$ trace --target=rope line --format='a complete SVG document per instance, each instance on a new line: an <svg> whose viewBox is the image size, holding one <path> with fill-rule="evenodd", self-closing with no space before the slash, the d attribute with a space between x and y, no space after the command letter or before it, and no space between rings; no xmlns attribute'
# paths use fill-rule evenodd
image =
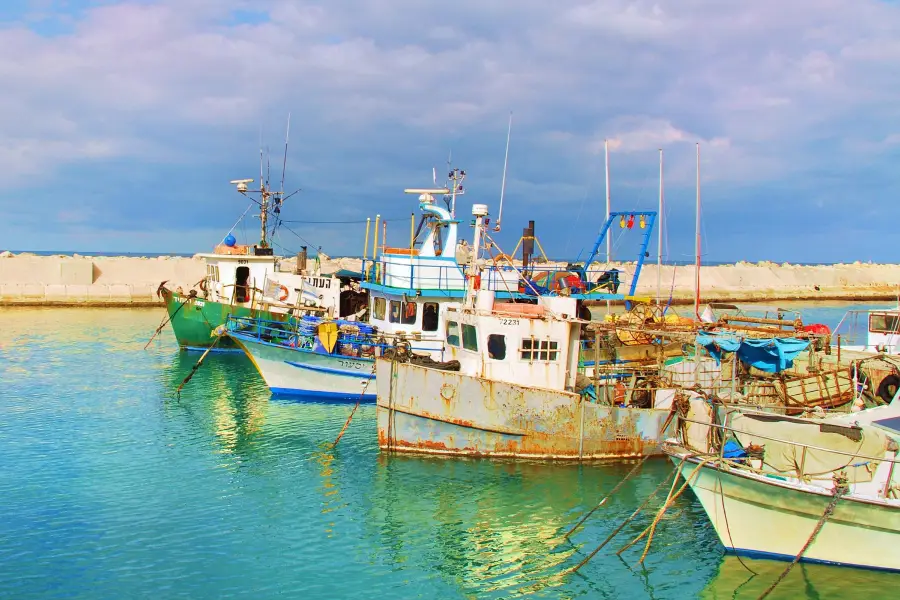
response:
<svg viewBox="0 0 900 600"><path fill-rule="evenodd" d="M763 600L784 580L815 540L825 523L832 514L838 502L846 491L846 487L840 486L836 481L834 492L834 497L827 506L822 516L818 521L813 531L802 548L787 567L769 588L766 589L758 598L758 600Z"/></svg>
<svg viewBox="0 0 900 600"><path fill-rule="evenodd" d="M365 384L359 398L334 442L331 444L331 449L335 448L347 429L366 392L368 387L372 380L373 379L368 379ZM375 375L376 366L373 366L372 372L371 374Z"/></svg>

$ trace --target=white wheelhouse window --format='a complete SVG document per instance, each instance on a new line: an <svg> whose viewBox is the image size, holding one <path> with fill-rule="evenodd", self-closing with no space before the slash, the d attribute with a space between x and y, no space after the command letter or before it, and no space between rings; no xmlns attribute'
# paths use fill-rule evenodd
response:
<svg viewBox="0 0 900 600"><path fill-rule="evenodd" d="M553 340L542 340L532 337L522 339L520 350L520 357L522 361L537 362L552 362L558 360L559 354L559 345L557 341Z"/></svg>

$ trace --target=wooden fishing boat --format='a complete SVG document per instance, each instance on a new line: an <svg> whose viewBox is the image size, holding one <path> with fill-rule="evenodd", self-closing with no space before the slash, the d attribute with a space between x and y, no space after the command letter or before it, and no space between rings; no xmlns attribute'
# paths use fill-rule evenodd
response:
<svg viewBox="0 0 900 600"><path fill-rule="evenodd" d="M896 401L891 405L826 419L802 419L748 411L727 411L723 419L714 418L707 404L701 400L692 400L679 413L675 436L663 448L680 470L706 512L727 552L783 560L800 560L900 572L900 554L891 550L900 542L900 470L896 469L900 419L900 405Z"/></svg>

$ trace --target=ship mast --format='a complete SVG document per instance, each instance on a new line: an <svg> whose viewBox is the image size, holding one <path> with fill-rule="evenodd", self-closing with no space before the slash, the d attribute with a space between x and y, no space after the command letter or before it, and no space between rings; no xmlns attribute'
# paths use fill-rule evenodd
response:
<svg viewBox="0 0 900 600"><path fill-rule="evenodd" d="M260 216L261 226L260 248L268 248L267 237L267 227L268 205L268 201L270 193L265 183L261 184Z"/></svg>

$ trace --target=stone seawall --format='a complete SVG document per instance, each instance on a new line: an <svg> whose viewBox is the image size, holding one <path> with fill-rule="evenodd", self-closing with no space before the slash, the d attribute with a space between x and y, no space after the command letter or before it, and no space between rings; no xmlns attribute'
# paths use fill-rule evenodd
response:
<svg viewBox="0 0 900 600"><path fill-rule="evenodd" d="M152 258L108 257L14 255L0 252L0 305L154 306L162 303L155 293L159 283L166 280L171 288L180 286L187 290L205 276L205 262L199 258L167 257ZM760 302L780 300L896 300L900 289L900 266L862 263L810 266L768 262L752 263L741 262L737 264L701 267L701 300ZM659 278L662 299L679 303L692 302L694 294L694 268L690 266L663 266ZM656 297L658 280L655 264L644 265L636 292L637 296ZM360 270L359 259L336 258L323 260L322 268L325 273L340 269ZM622 271L620 293L627 293L636 267L633 263L617 263L611 266ZM292 270L292 258L281 262L282 270Z"/></svg>
<svg viewBox="0 0 900 600"><path fill-rule="evenodd" d="M13 255L4 252L0 257L0 305L153 306L163 303L155 294L161 281L167 280L172 287L182 286L187 290L205 275L205 264L202 259L173 257L147 258L115 257L41 256L27 254Z"/></svg>

